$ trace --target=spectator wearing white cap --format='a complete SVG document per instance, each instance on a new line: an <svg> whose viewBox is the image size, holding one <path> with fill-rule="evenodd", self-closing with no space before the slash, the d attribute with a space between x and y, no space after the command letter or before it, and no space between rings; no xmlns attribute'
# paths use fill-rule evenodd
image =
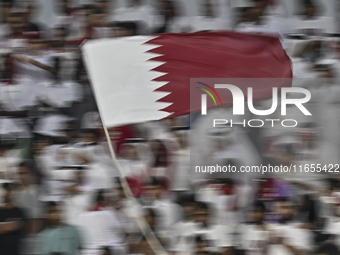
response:
<svg viewBox="0 0 340 255"><path fill-rule="evenodd" d="M173 0L160 0L158 9L159 11L159 16L157 16L157 20L156 27L153 33L176 33L189 32L190 28L189 24L190 20L185 15L184 11L184 7L179 1Z"/></svg>
<svg viewBox="0 0 340 255"><path fill-rule="evenodd" d="M286 28L285 27L285 22L279 19L270 18L266 17L264 12L267 6L266 2L259 0L253 0L252 5L248 10L246 14L247 16L247 20L238 24L234 29L238 32L258 34L266 34L282 38L282 34L285 33Z"/></svg>
<svg viewBox="0 0 340 255"><path fill-rule="evenodd" d="M58 59L56 67L56 74L53 80L43 82L40 84L41 88L37 95L37 97L41 106L40 109L43 114L42 115L37 122L34 129L35 132L42 132L49 133L54 132L58 132L61 134L58 136L65 136L62 132L66 127L67 122L71 119L67 116L69 116L73 107L83 99L83 92L82 87L78 84L72 81L62 80L60 76L60 65L61 67L60 59Z"/></svg>
<svg viewBox="0 0 340 255"><path fill-rule="evenodd" d="M73 150L71 152L73 156L75 163L81 165L87 169L84 174L84 181L94 189L107 189L112 188L111 175L110 173L111 169L108 169L106 165L102 164L101 162L97 160L97 145L85 145L80 148L76 148Z"/></svg>
<svg viewBox="0 0 340 255"><path fill-rule="evenodd" d="M0 179L7 179L12 177L12 173L16 170L16 166L20 163L21 159L22 161L21 156L19 150L16 150L15 147L18 141L14 138L10 138L6 139L4 136L0 141Z"/></svg>
<svg viewBox="0 0 340 255"><path fill-rule="evenodd" d="M151 158L151 153L148 145L144 139L140 138L130 138L125 140L121 146L120 151L119 163L123 171L124 176L135 179L142 183L147 180L148 176L148 171L150 166Z"/></svg>
<svg viewBox="0 0 340 255"><path fill-rule="evenodd" d="M320 1L310 0L301 0L297 2L301 10L300 13L290 20L290 33L301 34L312 36L321 36L327 33L335 33L335 21L331 17L327 17L321 14L322 8L320 5Z"/></svg>
<svg viewBox="0 0 340 255"><path fill-rule="evenodd" d="M24 86L17 84L17 85L5 83L0 83L0 135L13 135L18 136L22 138L27 138L31 137L30 132L31 121L26 117L28 116L28 112L37 102L35 98L36 92L34 87Z"/></svg>
<svg viewBox="0 0 340 255"><path fill-rule="evenodd" d="M188 127L173 127L172 130L176 137L177 143L179 145L178 149L174 151L171 160L171 164L169 168L170 172L168 176L170 178L171 188L174 191L180 191L178 192L188 191L190 188L190 151L189 136L189 132Z"/></svg>
<svg viewBox="0 0 340 255"><path fill-rule="evenodd" d="M111 21L128 21L135 22L138 28L138 34L150 34L153 30L155 26L155 22L157 13L153 7L149 5L143 4L141 0L130 0L125 2L127 2L127 6L120 8L116 9L113 14Z"/></svg>
<svg viewBox="0 0 340 255"><path fill-rule="evenodd" d="M78 39L81 35L81 29L82 23L81 10L78 8L74 8L72 5L71 1L67 0L55 0L54 2L55 6L54 11L55 9L55 25L60 26L68 27L69 29L68 39Z"/></svg>
<svg viewBox="0 0 340 255"><path fill-rule="evenodd" d="M65 215L65 221L70 224L77 224L79 215L89 210L90 208L93 195L94 188L87 183L85 179L86 173L86 169L79 170L73 171L73 176L72 184L65 187L66 195L64 199L64 205L63 207Z"/></svg>
<svg viewBox="0 0 340 255"><path fill-rule="evenodd" d="M47 81L51 80L56 72L55 67L54 58L51 53L47 47L47 40L39 33L31 36L29 41L30 43L30 51L21 54L17 54L13 55L14 60L13 81L14 83L24 85L29 85L31 90L35 86L41 82Z"/></svg>

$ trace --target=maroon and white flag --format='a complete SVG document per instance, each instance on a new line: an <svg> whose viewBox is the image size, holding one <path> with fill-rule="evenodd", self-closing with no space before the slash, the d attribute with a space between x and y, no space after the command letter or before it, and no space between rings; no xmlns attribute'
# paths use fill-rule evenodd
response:
<svg viewBox="0 0 340 255"><path fill-rule="evenodd" d="M104 125L111 127L173 117L190 113L190 89L190 78L292 78L291 61L284 51L278 38L259 35L253 35L230 32L200 32L187 34L166 34L150 36L141 36L89 41L85 43L82 49L94 92ZM271 96L272 86L258 88L253 86L254 96L254 101L262 100ZM222 97L222 105L231 105L231 97ZM286 86L288 84L275 84L275 87ZM214 107L214 103L207 106Z"/></svg>

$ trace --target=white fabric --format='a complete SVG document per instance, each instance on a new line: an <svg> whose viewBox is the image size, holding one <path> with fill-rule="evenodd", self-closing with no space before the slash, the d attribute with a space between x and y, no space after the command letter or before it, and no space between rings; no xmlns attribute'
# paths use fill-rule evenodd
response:
<svg viewBox="0 0 340 255"><path fill-rule="evenodd" d="M311 244L311 233L306 229L301 228L298 223L292 223L284 225L276 224L272 224L270 227L271 230L274 231L275 235L283 238L285 243L296 248L307 251L312 247ZM287 248L282 245L271 245L268 250L268 254L286 255L290 255L291 253Z"/></svg>
<svg viewBox="0 0 340 255"><path fill-rule="evenodd" d="M173 225L180 220L182 211L181 210L180 206L172 202L171 200L167 199L163 199L161 200L156 200L152 203L151 208L154 208L159 214L158 216L160 217L159 222L158 229L161 233L161 231L166 231Z"/></svg>
<svg viewBox="0 0 340 255"><path fill-rule="evenodd" d="M231 230L229 227L220 225L212 225L207 227L203 227L200 223L186 222L180 222L173 227L172 233L174 237L174 242L171 249L179 254L193 254L195 246L194 239L195 235L202 235L205 240L209 241L210 245L209 250L212 252L216 252L218 253L223 251L222 248L228 247L232 246Z"/></svg>
<svg viewBox="0 0 340 255"><path fill-rule="evenodd" d="M121 231L122 227L121 224L115 215L115 214L108 210L102 210L104 211L87 212L80 214L77 219L77 224L83 231L84 236L85 240L85 248L89 249L93 249L100 248L104 246L111 246L122 245L123 241L123 234Z"/></svg>
<svg viewBox="0 0 340 255"><path fill-rule="evenodd" d="M71 119L65 115L57 114L49 114L39 119L36 124L33 132L39 134L54 137L61 137L66 136L66 134L63 130L67 127L66 123Z"/></svg>
<svg viewBox="0 0 340 255"><path fill-rule="evenodd" d="M109 171L105 166L95 162L89 165L87 170L85 170L85 174L86 182L92 187L96 189L108 189L112 188L112 181L110 177L111 177Z"/></svg>
<svg viewBox="0 0 340 255"><path fill-rule="evenodd" d="M173 172L172 189L178 191L190 190L190 180L189 182L190 175L190 150L191 149L187 148L186 149L182 149L175 152L172 158L172 163L170 168Z"/></svg>
<svg viewBox="0 0 340 255"><path fill-rule="evenodd" d="M322 35L319 33L335 33L335 24L334 20L330 17L320 16L316 16L315 18L311 19L304 19L304 18L300 16L296 16L296 17L290 19L289 22L290 33L303 34L318 35Z"/></svg>
<svg viewBox="0 0 340 255"><path fill-rule="evenodd" d="M263 254L264 249L270 241L271 234L268 228L268 226L264 226L268 229L266 230L256 225L244 224L239 227L240 241L240 245L242 249L246 251L247 254L252 255L259 255Z"/></svg>
<svg viewBox="0 0 340 255"><path fill-rule="evenodd" d="M113 21L126 21L141 22L141 23L136 25L140 25L139 29L139 33L142 34L147 34L151 32L155 25L156 19L157 21L157 16L156 12L151 6L145 5L140 5L142 6L137 6L125 7L117 9L115 11L112 18L110 19Z"/></svg>
<svg viewBox="0 0 340 255"><path fill-rule="evenodd" d="M168 103L155 102L169 93L157 92L153 91L167 83L151 81L163 73L150 70L162 64L161 62L153 61L146 61L158 55L145 52L159 46L146 43L153 37L142 37L138 36L119 39L111 39L88 42L82 47L89 74L92 82L95 95L104 125L112 127L126 124L143 122L151 120L158 120L166 117L170 114L159 110L169 105ZM114 87L111 82L113 79L115 82ZM119 59L119 61L112 61L112 59ZM143 93L143 97L139 96Z"/></svg>
<svg viewBox="0 0 340 255"><path fill-rule="evenodd" d="M326 220L325 232L331 234L335 236L335 240L334 240L336 245L340 248L340 222L338 217L331 217L327 219Z"/></svg>
<svg viewBox="0 0 340 255"><path fill-rule="evenodd" d="M43 83L41 87L41 91L39 91L38 97L49 103L51 106L59 108L70 107L73 102L80 102L83 98L83 91L81 85L71 81L67 82L63 82L57 83L50 81Z"/></svg>
<svg viewBox="0 0 340 255"><path fill-rule="evenodd" d="M15 150L8 150L1 156L0 157L0 179L4 179L6 178L8 179L13 178L13 173L17 172L16 171L16 167L15 167L21 160L20 154L19 151Z"/></svg>
<svg viewBox="0 0 340 255"><path fill-rule="evenodd" d="M203 31L212 31L217 30L215 31L223 30L227 30L227 25L225 21L221 18L208 17L202 16L195 16L190 19L191 29L192 32Z"/></svg>
<svg viewBox="0 0 340 255"><path fill-rule="evenodd" d="M40 83L41 82L47 81L51 79L51 73L30 63L23 63L18 61L14 61L14 81L20 84L28 84L35 85ZM40 52L35 55L26 55L24 54L18 57L24 57L35 60L36 61L43 64L51 67L53 58L52 54L48 51L43 51L45 52Z"/></svg>
<svg viewBox="0 0 340 255"><path fill-rule="evenodd" d="M28 110L32 106L36 105L37 103L36 97L39 86L31 84L20 84L14 85L0 84L0 104L4 109L6 111L19 111ZM0 116L0 134L19 133L21 137L30 137L29 128L25 119L21 118L13 118L4 116Z"/></svg>
<svg viewBox="0 0 340 255"><path fill-rule="evenodd" d="M340 154L339 148L340 144L340 140L338 135L338 131L340 127L340 123L339 119L340 113L339 108L340 98L339 100L340 92L340 87L337 83L333 84L327 84L322 85L312 90L313 96L315 100L316 104L316 123L319 123L322 128L321 133L321 141L333 144L335 149L337 149L336 154L338 158Z"/></svg>
<svg viewBox="0 0 340 255"><path fill-rule="evenodd" d="M64 203L63 205L64 209L63 211L66 223L76 225L78 222L78 216L85 212L89 210L92 201L91 198L91 193L89 192L85 192L75 195L69 196L63 199Z"/></svg>
<svg viewBox="0 0 340 255"><path fill-rule="evenodd" d="M268 20L264 20L263 24L258 25L253 22L245 22L238 24L235 28L236 31L239 32L255 34L265 34L275 36L279 35L280 37L285 31L286 33L286 25L284 21L286 20L279 18L271 19L273 18L268 18Z"/></svg>

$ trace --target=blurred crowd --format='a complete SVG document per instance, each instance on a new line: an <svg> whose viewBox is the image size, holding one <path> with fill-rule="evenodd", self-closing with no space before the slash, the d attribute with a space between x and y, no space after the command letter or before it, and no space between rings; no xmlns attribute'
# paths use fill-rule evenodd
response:
<svg viewBox="0 0 340 255"><path fill-rule="evenodd" d="M85 5L76 5L69 0L54 0L57 23L53 26L37 22L34 18L40 10L35 1L1 0L0 17L0 255L28 254L64 255L83 254L153 254L158 241L167 253L173 254L318 255L340 255L340 179L338 175L340 159L340 85L340 28L337 18L325 16L321 0L296 0L296 14L288 14L284 1L272 0L196 0L200 15L188 17L180 1L158 0L152 5L139 0L126 0L123 8L115 8L115 1L97 0ZM313 96L308 106L313 113L312 117L301 116L298 109L288 108L288 117L299 120L298 126L293 128L225 128L216 132L209 129L208 120L198 117L193 124L188 116L109 129L110 140L116 152L119 168L112 160L80 50L81 46L86 40L163 33L186 33L214 30L261 34L279 37L283 47L293 62L293 86L309 88ZM321 168L323 172L247 174L192 174L193 163L202 166L216 163L235 167L268 164L274 166L305 165ZM269 108L271 100L263 100L256 107ZM230 109L216 109L216 116L222 112L231 116ZM124 189L126 183L132 193L131 197ZM272 117L278 119L283 118L276 113ZM190 131L196 135L190 140Z"/></svg>

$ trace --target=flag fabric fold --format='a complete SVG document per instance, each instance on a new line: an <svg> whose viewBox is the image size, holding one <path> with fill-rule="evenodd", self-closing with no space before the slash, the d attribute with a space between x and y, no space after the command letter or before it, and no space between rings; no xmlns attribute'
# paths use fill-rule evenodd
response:
<svg viewBox="0 0 340 255"><path fill-rule="evenodd" d="M106 127L111 127L179 116L190 113L190 78L292 78L291 62L282 47L278 38L259 35L253 35L230 32L200 32L187 34L166 34L150 36L141 36L89 41L82 46L84 58L103 123ZM230 98L222 98L223 105L231 105ZM255 101L263 99L260 95ZM256 95L256 86L253 91ZM268 86L268 92L272 88Z"/></svg>

